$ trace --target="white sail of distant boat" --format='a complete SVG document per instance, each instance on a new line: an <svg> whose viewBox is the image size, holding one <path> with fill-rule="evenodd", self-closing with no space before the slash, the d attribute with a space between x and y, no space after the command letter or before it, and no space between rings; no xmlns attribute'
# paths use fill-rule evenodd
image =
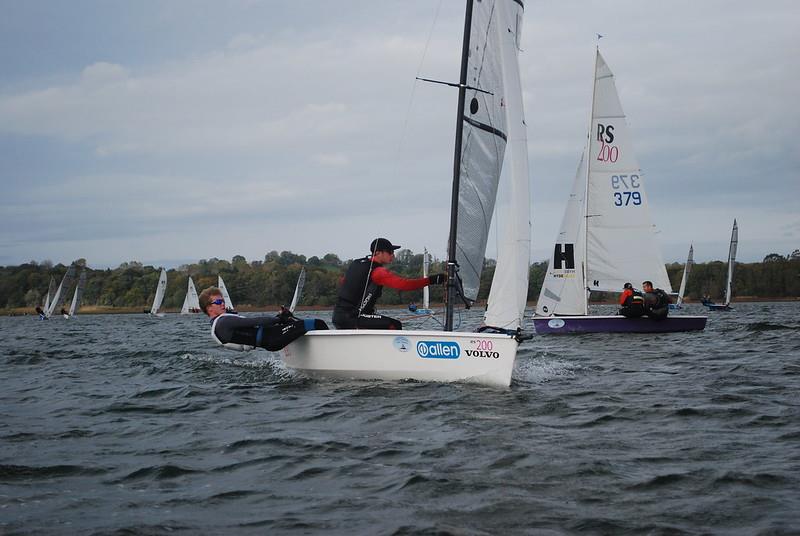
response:
<svg viewBox="0 0 800 536"><path fill-rule="evenodd" d="M690 272L693 265L693 247L691 244L690 247L687 259L681 281L678 295L676 303L676 308L681 308L683 301L685 293L687 283Z"/></svg>
<svg viewBox="0 0 800 536"><path fill-rule="evenodd" d="M729 307L732 299L733 289L733 280L738 242L738 226L736 220L734 219L729 250L725 297L724 306Z"/></svg>
<svg viewBox="0 0 800 536"><path fill-rule="evenodd" d="M218 287L222 294L223 298L225 302L226 311L234 311L235 307L233 303L226 287L223 279L221 275L218 275Z"/></svg>
<svg viewBox="0 0 800 536"><path fill-rule="evenodd" d="M190 275L188 279L187 291L181 310L181 314L188 314L200 312L199 299L197 291L192 279Z"/></svg>
<svg viewBox="0 0 800 536"><path fill-rule="evenodd" d="M80 304L85 285L86 277L86 270L85 267L82 271L75 289L70 307L69 309L68 316L71 317L75 316L80 306Z"/></svg>
<svg viewBox="0 0 800 536"><path fill-rule="evenodd" d="M306 279L306 272L303 266L297 280L296 286L292 300L289 309L290 312L294 312L295 309L299 302L301 298Z"/></svg>
<svg viewBox="0 0 800 536"><path fill-rule="evenodd" d="M670 293L671 286L657 242L641 171L632 146L631 136L617 92L613 74L597 49L596 55L591 117L586 147L583 152L537 304L534 322L537 333L550 333L657 331L679 331L704 329L706 317L671 317L657 322L646 319L631 319L620 316L589 316L588 300L590 292L620 292L627 282L638 286L644 281L652 281L654 286Z"/></svg>
<svg viewBox="0 0 800 536"><path fill-rule="evenodd" d="M43 310L46 316L50 306L51 300L55 293L56 286L55 279L52 275L49 283L48 290L44 302Z"/></svg>
<svg viewBox="0 0 800 536"><path fill-rule="evenodd" d="M447 265L447 284L444 331L341 330L311 331L282 350L284 360L289 367L314 376L393 380L410 378L425 381L466 381L499 386L509 386L519 341L524 338L520 331L527 287L530 225L527 164L527 148L518 59L523 0L468 1L466 10L461 72L458 88L457 121ZM481 274L507 143L511 151L510 187L525 202L509 204L503 241L517 249L498 248L498 264L493 280L485 321L486 332L453 332L456 301L471 303L477 299Z"/></svg>
<svg viewBox="0 0 800 536"><path fill-rule="evenodd" d="M427 248L424 248L423 255L423 277L429 277L430 257ZM430 295L429 286L425 286L423 289L423 310L430 311Z"/></svg>
<svg viewBox="0 0 800 536"><path fill-rule="evenodd" d="M157 317L161 317L165 316L164 313L159 312L165 295L167 284L167 271L162 267L160 274L153 303L151 307L150 314Z"/></svg>
<svg viewBox="0 0 800 536"><path fill-rule="evenodd" d="M75 275L76 269L75 264L71 264L62 279L49 305L49 307L45 312L46 317L51 317L54 312L62 306L65 300L68 288L71 287Z"/></svg>

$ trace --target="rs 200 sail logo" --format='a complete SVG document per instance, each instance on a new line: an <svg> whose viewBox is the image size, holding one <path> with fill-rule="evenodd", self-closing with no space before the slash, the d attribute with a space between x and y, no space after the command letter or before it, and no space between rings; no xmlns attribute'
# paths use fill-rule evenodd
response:
<svg viewBox="0 0 800 536"><path fill-rule="evenodd" d="M457 342L447 341L419 341L416 346L418 355L423 358L444 359L457 359L460 357L461 351L460 347Z"/></svg>

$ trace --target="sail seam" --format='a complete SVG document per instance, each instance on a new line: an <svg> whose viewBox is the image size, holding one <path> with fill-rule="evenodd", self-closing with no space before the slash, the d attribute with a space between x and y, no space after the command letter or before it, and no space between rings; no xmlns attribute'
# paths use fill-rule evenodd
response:
<svg viewBox="0 0 800 536"><path fill-rule="evenodd" d="M493 127L489 125L484 124L474 120L464 115L464 121L477 128L495 135L501 138L505 141L507 141L507 135L498 129Z"/></svg>

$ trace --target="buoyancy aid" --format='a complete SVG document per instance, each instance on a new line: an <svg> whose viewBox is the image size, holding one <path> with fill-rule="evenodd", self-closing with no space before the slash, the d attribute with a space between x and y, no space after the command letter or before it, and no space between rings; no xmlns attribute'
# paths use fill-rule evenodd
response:
<svg viewBox="0 0 800 536"><path fill-rule="evenodd" d="M361 313L370 314L374 313L375 305L382 293L383 287L374 283L370 277L371 272L383 264L373 261L371 255L353 261L347 270L344 281L339 290L336 308L350 311L356 314Z"/></svg>
<svg viewBox="0 0 800 536"><path fill-rule="evenodd" d="M240 351L250 351L255 349L257 347L248 345L235 343L232 342L224 343L218 338L215 331L217 322L223 317L230 316L242 318L241 315L233 313L223 313L212 320L211 325L211 335L214 341L228 349Z"/></svg>
<svg viewBox="0 0 800 536"><path fill-rule="evenodd" d="M634 290L626 289L626 293L629 293L621 305L627 307L635 304L644 305L644 294L638 291Z"/></svg>

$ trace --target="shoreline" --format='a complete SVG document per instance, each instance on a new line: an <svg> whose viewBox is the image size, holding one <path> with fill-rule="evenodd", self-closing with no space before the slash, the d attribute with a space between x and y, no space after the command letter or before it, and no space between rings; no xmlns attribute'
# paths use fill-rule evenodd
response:
<svg viewBox="0 0 800 536"><path fill-rule="evenodd" d="M113 314L145 314L148 310L144 307L85 306L79 309L79 315ZM743 296L734 298L734 303L775 302L793 302L800 301L800 297L763 297ZM271 305L259 306L243 305L236 310L245 313L275 313L279 312L281 305ZM37 314L33 308L23 307L21 308L0 309L0 316L33 316ZM304 305L296 307L296 311L332 311L334 306L322 306ZM590 301L590 305L617 305L617 300L605 300L603 301ZM408 306L401 304L386 304L381 307L387 310L404 309ZM179 314L181 309L164 309L160 312L171 314ZM685 304L700 304L700 300L684 300ZM480 302L473 307L480 309L486 306L485 302ZM443 309L443 303L430 304L437 309ZM535 307L537 301L532 301L527 303L527 307Z"/></svg>

